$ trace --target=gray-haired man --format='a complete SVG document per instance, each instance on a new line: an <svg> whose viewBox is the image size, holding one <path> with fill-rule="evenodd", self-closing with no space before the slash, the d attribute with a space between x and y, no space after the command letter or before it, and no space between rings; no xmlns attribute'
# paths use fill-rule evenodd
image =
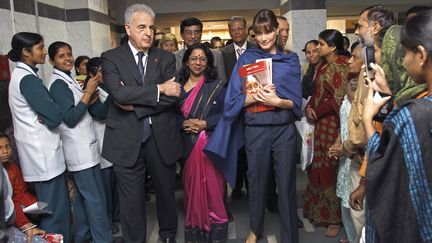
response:
<svg viewBox="0 0 432 243"><path fill-rule="evenodd" d="M175 242L175 236L178 224L175 200L175 163L182 155L182 147L180 134L176 122L176 116L173 105L180 93L180 86L175 80L176 72L174 55L161 49L151 47L154 37L154 21L155 15L152 9L143 4L135 4L127 8L125 15L125 28L130 40L120 47L108 51L102 54L102 65L104 81L110 91L114 102L110 107L107 119L102 156L114 164L114 171L117 179L120 203L120 214L123 235L125 242L146 242L145 177L145 170L149 170L156 192L156 203L160 240L165 243Z"/></svg>

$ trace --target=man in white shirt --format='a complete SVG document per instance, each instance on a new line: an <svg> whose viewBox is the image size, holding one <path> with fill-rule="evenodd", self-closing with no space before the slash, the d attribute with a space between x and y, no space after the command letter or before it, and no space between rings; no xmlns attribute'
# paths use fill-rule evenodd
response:
<svg viewBox="0 0 432 243"><path fill-rule="evenodd" d="M230 36L233 41L233 43L221 49L225 66L225 70L228 81L231 76L232 71L240 55L245 52L249 48L253 46L253 45L247 41L248 33L247 35L246 19L241 16L233 16L228 20L228 24L229 32Z"/></svg>

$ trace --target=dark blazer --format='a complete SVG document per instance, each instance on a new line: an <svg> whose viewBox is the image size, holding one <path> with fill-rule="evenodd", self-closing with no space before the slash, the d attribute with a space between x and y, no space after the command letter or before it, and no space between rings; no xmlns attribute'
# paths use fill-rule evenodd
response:
<svg viewBox="0 0 432 243"><path fill-rule="evenodd" d="M174 104L178 98L161 95L157 103L158 90L157 86L177 75L175 67L175 58L173 54L155 47L149 50L144 84L142 84L138 68L129 45L125 45L105 52L101 56L104 82L112 95L113 102L110 106L106 122L106 127L103 146L102 157L120 166L129 167L135 164L142 144L143 128L143 118L151 116L152 132L164 164L174 164L182 155L182 147L181 138L176 125L176 115L174 111ZM134 105L134 111L126 111L119 108L114 102L123 105Z"/></svg>
<svg viewBox="0 0 432 243"><path fill-rule="evenodd" d="M221 49L221 52L223 57L225 68L226 76L228 81L230 80L232 73L232 72L237 61L236 55L234 47L234 45L233 43ZM253 47L253 45L249 42L247 42L247 46L246 47L247 49Z"/></svg>
<svg viewBox="0 0 432 243"><path fill-rule="evenodd" d="M215 81L205 81L198 96L199 97L202 95L204 102L207 103L210 95L214 92L214 96L210 103L209 102L207 108L204 112L202 119L203 119L207 122L206 133L209 138L214 130L219 120L222 116L225 96L226 90L226 82L214 80ZM200 119L202 109L198 109L199 113L195 115L189 114L190 117L184 118L181 110L181 106L187 97L187 93L185 91L182 87L182 94L180 98L177 106L179 126L183 138L184 152L184 159L187 159L192 149L195 144L197 136L191 137L191 135L184 132L183 128L183 124L186 119ZM192 110L195 110L196 106L192 106Z"/></svg>

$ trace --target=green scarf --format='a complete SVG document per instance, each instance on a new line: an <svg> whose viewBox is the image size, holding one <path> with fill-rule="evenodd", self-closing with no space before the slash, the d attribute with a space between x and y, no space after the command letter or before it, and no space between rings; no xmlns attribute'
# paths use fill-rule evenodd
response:
<svg viewBox="0 0 432 243"><path fill-rule="evenodd" d="M427 89L426 84L416 84L413 79L409 76L403 66L404 52L402 46L400 42L401 25L392 25L387 31L383 39L381 53L381 65L383 69L387 79L389 87L395 96L395 100L397 104L399 104L404 101L415 98L418 95Z"/></svg>

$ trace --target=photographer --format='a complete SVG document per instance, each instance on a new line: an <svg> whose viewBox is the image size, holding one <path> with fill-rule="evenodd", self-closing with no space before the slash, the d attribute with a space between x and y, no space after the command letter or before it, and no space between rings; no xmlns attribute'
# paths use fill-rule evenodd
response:
<svg viewBox="0 0 432 243"><path fill-rule="evenodd" d="M405 56L402 65L417 84L425 83L428 88L428 97L420 99L412 99L399 105L393 112L389 114L383 124L383 130L381 135L376 132L371 120L384 104L388 102L389 98L377 99L374 95L374 91L387 92L391 91L387 83L383 69L376 65L371 65L375 72L375 79L370 81L369 89L362 120L366 135L369 140L367 150L369 163L366 175L367 183L366 191L367 195L367 219L366 242L396 242L400 243L423 242L429 242L432 238L432 205L430 201L432 197L431 187L432 175L431 150L429 149L431 141L431 114L432 100L431 96L432 78L432 41L430 37L432 30L432 11L428 10L420 13L409 19L401 31L401 41Z"/></svg>

